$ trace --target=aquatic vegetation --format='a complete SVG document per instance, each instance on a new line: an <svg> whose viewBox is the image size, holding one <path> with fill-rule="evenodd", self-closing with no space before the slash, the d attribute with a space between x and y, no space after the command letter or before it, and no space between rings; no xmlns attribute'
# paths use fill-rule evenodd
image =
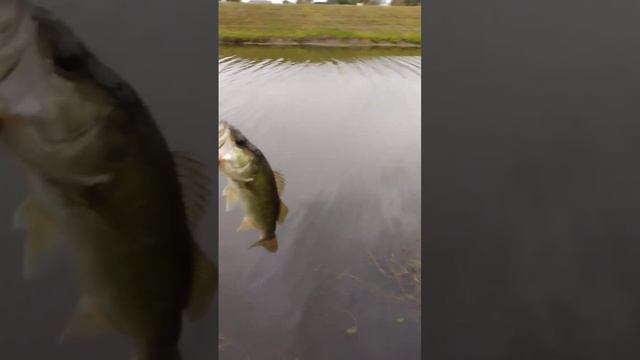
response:
<svg viewBox="0 0 640 360"><path fill-rule="evenodd" d="M386 287L370 281L366 281L359 277L347 272L343 272L339 274L335 275L337 280L342 280L346 278L354 280L366 288L372 293L377 295L386 300L392 302L404 304L413 308L411 319L415 321L420 321L421 305L421 260L419 252L402 251L400 256L392 253L386 258L375 257L369 250L365 250L372 264L380 275L386 280ZM403 317L397 317L396 322L400 324L407 320Z"/></svg>
<svg viewBox="0 0 640 360"><path fill-rule="evenodd" d="M353 314L353 313L347 310L344 310L342 311L346 313L353 319L354 325L350 327L345 330L346 334L350 335L354 335L357 334L358 330L358 323L356 318Z"/></svg>
<svg viewBox="0 0 640 360"><path fill-rule="evenodd" d="M421 260L419 252L413 256L406 254L402 257L397 256L393 252L388 259L377 260L369 251L368 253L370 258L380 273L388 279L394 282L398 290L396 294L391 295L391 297L400 301L414 303L421 306Z"/></svg>

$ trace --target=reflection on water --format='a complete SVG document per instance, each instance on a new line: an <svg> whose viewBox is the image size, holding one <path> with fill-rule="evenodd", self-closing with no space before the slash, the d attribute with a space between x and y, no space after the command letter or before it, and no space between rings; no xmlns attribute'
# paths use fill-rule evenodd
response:
<svg viewBox="0 0 640 360"><path fill-rule="evenodd" d="M220 219L220 355L225 359L418 359L420 355L420 164L420 57L407 54L372 56L360 53L354 57L335 56L324 48L325 61L313 54L314 61L301 61L305 50L296 49L297 58L278 54L277 49L267 49L261 57L259 48L246 49L247 58L230 55L238 49L222 49L219 63L220 117L239 128L267 157L272 167L286 175L287 185L281 198L289 207L288 219L278 230L279 251L273 254L259 248L248 249L258 232L235 232L243 214L239 209L225 212L223 198L219 201ZM220 195L226 181L220 176Z"/></svg>

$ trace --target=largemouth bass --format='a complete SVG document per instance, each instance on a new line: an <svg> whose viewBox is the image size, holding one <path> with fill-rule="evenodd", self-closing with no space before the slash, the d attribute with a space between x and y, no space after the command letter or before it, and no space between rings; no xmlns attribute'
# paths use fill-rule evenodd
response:
<svg viewBox="0 0 640 360"><path fill-rule="evenodd" d="M12 154L26 171L30 193L16 213L16 225L27 229L25 268L27 277L42 251L57 237L70 249L81 283L81 299L62 336L63 340L77 339L107 331L116 331L133 339L136 360L177 360L181 358L178 346L183 312L192 320L200 319L207 313L217 286L217 269L192 238L196 223L204 211L207 178L200 165L184 154L172 153L147 108L129 85L96 58L71 30L42 8L26 8L23 2L12 1L0 4L0 29L10 32L0 34L0 74L5 70L0 86L0 138L6 150ZM17 38L18 34L32 34L31 38Z"/></svg>
<svg viewBox="0 0 640 360"><path fill-rule="evenodd" d="M262 237L251 246L261 246L272 252L277 252L278 244L276 233L277 224L282 224L285 220L289 210L280 198L284 189L285 179L279 172L273 171L266 158L258 148L250 142L240 131L222 119L219 123L219 167L227 180L227 184L223 191L226 198L226 210L229 211L236 202L240 203L245 215L238 229L240 231L254 228L260 231Z"/></svg>

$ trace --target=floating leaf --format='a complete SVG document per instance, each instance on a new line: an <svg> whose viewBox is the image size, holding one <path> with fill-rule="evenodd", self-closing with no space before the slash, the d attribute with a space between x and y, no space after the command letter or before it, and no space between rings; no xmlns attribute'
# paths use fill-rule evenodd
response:
<svg viewBox="0 0 640 360"><path fill-rule="evenodd" d="M396 320L397 323L401 324L405 322L405 319L402 317L398 318Z"/></svg>
<svg viewBox="0 0 640 360"><path fill-rule="evenodd" d="M355 335L357 332L358 331L356 327L354 326L355 327L351 327L347 329L346 328L346 333L349 335Z"/></svg>

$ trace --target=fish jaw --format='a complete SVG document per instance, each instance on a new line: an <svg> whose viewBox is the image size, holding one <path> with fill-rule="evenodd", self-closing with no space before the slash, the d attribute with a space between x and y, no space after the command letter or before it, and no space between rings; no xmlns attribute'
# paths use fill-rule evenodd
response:
<svg viewBox="0 0 640 360"><path fill-rule="evenodd" d="M35 26L30 15L30 8L26 1L16 0L4 0L0 2L0 29L4 29L0 34L0 79L3 79L10 70L16 66L23 54L25 50L33 40L35 36Z"/></svg>
<svg viewBox="0 0 640 360"><path fill-rule="evenodd" d="M222 148L228 140L230 136L230 132L229 127L227 122L221 119L219 123L218 134L219 143L218 148Z"/></svg>
<svg viewBox="0 0 640 360"><path fill-rule="evenodd" d="M232 159L232 153L233 149L229 143L228 137L224 137L226 138L220 142L219 140L218 157L218 164L223 170L222 166L226 167L230 166L230 163Z"/></svg>
<svg viewBox="0 0 640 360"><path fill-rule="evenodd" d="M48 98L45 94L54 95L48 90L49 84L49 74L46 69L46 65L37 47L37 35L35 31L35 25L27 12L17 16L28 17L18 22L16 30L2 35L6 38L0 45L0 109L1 113L23 116L34 116L42 113Z"/></svg>

